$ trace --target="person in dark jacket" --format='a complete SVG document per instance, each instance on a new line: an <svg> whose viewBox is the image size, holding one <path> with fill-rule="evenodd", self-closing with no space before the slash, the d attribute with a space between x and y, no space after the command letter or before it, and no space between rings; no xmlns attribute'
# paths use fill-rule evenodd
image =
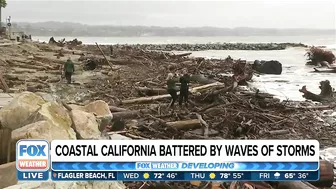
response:
<svg viewBox="0 0 336 189"><path fill-rule="evenodd" d="M68 60L65 62L64 67L64 71L65 77L67 81L68 84L72 83L71 82L71 78L75 70L74 65L74 64L69 57Z"/></svg>
<svg viewBox="0 0 336 189"><path fill-rule="evenodd" d="M186 69L184 69L183 72L183 76L179 78L180 84L180 91L179 104L181 107L183 102L184 102L186 106L187 107L188 107L188 103L189 87L190 79L190 75L188 74Z"/></svg>
<svg viewBox="0 0 336 189"><path fill-rule="evenodd" d="M169 107L175 108L174 107L174 105L178 97L177 94L176 84L177 82L175 77L174 79L174 75L173 73L169 73L167 79L167 92L171 95L172 99L172 102Z"/></svg>

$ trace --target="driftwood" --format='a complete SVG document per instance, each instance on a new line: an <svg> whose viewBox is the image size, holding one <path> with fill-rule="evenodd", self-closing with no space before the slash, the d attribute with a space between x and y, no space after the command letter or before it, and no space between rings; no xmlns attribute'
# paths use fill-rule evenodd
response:
<svg viewBox="0 0 336 189"><path fill-rule="evenodd" d="M134 99L124 100L123 99L122 104L127 104L140 103L144 103L151 102L157 100L165 99L170 97L170 95L168 94L164 95L161 95L149 97L142 97ZM190 89L189 92L193 93L216 86L224 85L221 83L217 82L215 83L214 83L197 87ZM179 95L179 92L178 93Z"/></svg>
<svg viewBox="0 0 336 189"><path fill-rule="evenodd" d="M336 69L335 68L333 69L325 69L319 70L321 69L314 68L314 71L312 72L326 73L336 73Z"/></svg>
<svg viewBox="0 0 336 189"><path fill-rule="evenodd" d="M322 187L329 188L333 186L334 176L333 165L327 161L323 160L320 160L320 168L319 166L320 172L320 178L318 181L304 182L296 181L298 182L272 182L272 185L274 185L276 189L317 189L317 187L322 188Z"/></svg>
<svg viewBox="0 0 336 189"><path fill-rule="evenodd" d="M319 180L314 182L309 182L313 185L317 187L329 187L333 186L334 176L333 164L332 164L325 160L320 160L320 167L319 165L320 173L320 178Z"/></svg>
<svg viewBox="0 0 336 189"><path fill-rule="evenodd" d="M320 82L320 86L319 87L321 90L320 94L318 94L318 95L311 92L306 89L306 86L304 86L298 91L301 92L304 94L303 97L309 100L317 101L320 102L328 100L333 97L333 90L331 86L330 87L330 82L329 80L325 80Z"/></svg>
<svg viewBox="0 0 336 189"><path fill-rule="evenodd" d="M200 123L199 119L191 119L193 120L188 120L172 122L167 122L166 125L174 128L183 130L184 129L195 129L201 127L201 121Z"/></svg>
<svg viewBox="0 0 336 189"><path fill-rule="evenodd" d="M104 53L97 42L95 43L97 47L100 51L106 61L113 71L113 64L109 62L109 61L106 57Z"/></svg>
<svg viewBox="0 0 336 189"><path fill-rule="evenodd" d="M128 119L135 118L142 114L145 114L151 111L150 109L143 109L139 110L129 111L124 111L112 113L113 115L113 120Z"/></svg>
<svg viewBox="0 0 336 189"><path fill-rule="evenodd" d="M129 110L122 108L121 108L114 106L109 106L111 112L125 112Z"/></svg>
<svg viewBox="0 0 336 189"><path fill-rule="evenodd" d="M135 87L135 88L138 92L147 96L159 95L166 94L167 94L167 90L162 88L156 88L140 87Z"/></svg>
<svg viewBox="0 0 336 189"><path fill-rule="evenodd" d="M204 130L204 136L207 137L209 136L209 127L208 123L206 123L200 114L196 113L195 114L197 117L200 123L205 127Z"/></svg>
<svg viewBox="0 0 336 189"><path fill-rule="evenodd" d="M181 58L182 57L191 55L193 53L185 53L181 54L175 55L170 55L171 58Z"/></svg>
<svg viewBox="0 0 336 189"><path fill-rule="evenodd" d="M279 182L278 187L277 185L276 189L319 189L317 188L311 184L310 184L306 182L302 182L299 181L295 182Z"/></svg>

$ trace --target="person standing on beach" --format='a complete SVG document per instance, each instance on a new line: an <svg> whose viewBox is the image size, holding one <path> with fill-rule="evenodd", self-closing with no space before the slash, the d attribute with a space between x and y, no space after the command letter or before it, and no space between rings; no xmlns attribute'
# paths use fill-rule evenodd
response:
<svg viewBox="0 0 336 189"><path fill-rule="evenodd" d="M174 79L174 75L173 73L169 73L167 79L167 92L171 95L172 99L172 101L170 105L169 104L169 109L170 107L174 108L174 105L178 97L177 94L176 84L177 82L175 77Z"/></svg>
<svg viewBox="0 0 336 189"><path fill-rule="evenodd" d="M75 70L74 65L74 64L71 59L70 56L66 62L65 61L64 67L64 71L65 77L67 81L68 84L72 83L71 82L71 78Z"/></svg>
<svg viewBox="0 0 336 189"><path fill-rule="evenodd" d="M188 73L187 69L184 69L182 73L183 74L182 78L181 76L179 80L180 82L180 86L181 84L180 91L179 104L181 107L183 102L184 102L187 108L188 106L188 99L189 91L190 75Z"/></svg>

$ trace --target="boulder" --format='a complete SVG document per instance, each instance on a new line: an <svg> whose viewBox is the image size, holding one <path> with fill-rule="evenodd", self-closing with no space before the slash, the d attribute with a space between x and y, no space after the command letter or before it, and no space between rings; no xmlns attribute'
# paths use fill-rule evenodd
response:
<svg viewBox="0 0 336 189"><path fill-rule="evenodd" d="M100 136L99 126L95 116L91 113L89 113L79 110L75 110L75 109L71 111L71 115L73 123L73 127L75 130L79 139L86 139L95 138L99 136Z"/></svg>
<svg viewBox="0 0 336 189"><path fill-rule="evenodd" d="M5 189L104 189L102 188L111 189L126 189L126 186L121 182L112 182L92 181L86 181L78 182L80 181L74 182L59 182L47 181L45 182L27 182L19 183L19 184L8 187Z"/></svg>
<svg viewBox="0 0 336 189"><path fill-rule="evenodd" d="M2 126L14 130L23 126L32 123L27 121L28 118L41 108L41 107L45 102L42 97L30 92L23 92L17 96L6 106L0 109L0 118Z"/></svg>
<svg viewBox="0 0 336 189"><path fill-rule="evenodd" d="M275 74L280 75L282 72L282 64L278 61L273 60L269 61L263 61L255 60L252 68L257 71L261 73L268 74Z"/></svg>
<svg viewBox="0 0 336 189"><path fill-rule="evenodd" d="M36 92L35 94L41 97L42 97L45 102L56 102L57 100L55 99L57 98L52 95L48 93L40 92Z"/></svg>
<svg viewBox="0 0 336 189"><path fill-rule="evenodd" d="M17 184L18 182L16 174L17 170L16 169L16 162L13 162L9 163L0 165L0 188L3 188Z"/></svg>
<svg viewBox="0 0 336 189"><path fill-rule="evenodd" d="M17 139L45 139L49 141L55 139L76 139L76 134L72 128L72 121L69 114L68 114L66 109L62 106L54 102L49 102L42 105L40 109L27 120L28 125L25 126L12 132L12 140Z"/></svg>
<svg viewBox="0 0 336 189"><path fill-rule="evenodd" d="M15 143L15 142L21 139L42 139L46 140L50 142L55 139L76 139L76 135L74 131L70 129L70 131L60 127L56 126L49 121L40 121L33 123L12 131L12 143L16 144Z"/></svg>
<svg viewBox="0 0 336 189"><path fill-rule="evenodd" d="M82 106L74 104L68 104L69 107L73 110L79 110L86 111L84 106Z"/></svg>
<svg viewBox="0 0 336 189"><path fill-rule="evenodd" d="M102 131L106 128L107 124L108 126L109 124L113 118L113 116L110 110L110 109L109 105L105 102L101 100L97 100L86 105L85 107L85 111L89 113L93 113L96 117L99 124L99 130Z"/></svg>
<svg viewBox="0 0 336 189"><path fill-rule="evenodd" d="M85 107L85 111L90 113L94 113L97 117L110 117L112 120L112 114L110 110L109 105L105 102L101 100L97 100L97 101L92 102L86 105Z"/></svg>

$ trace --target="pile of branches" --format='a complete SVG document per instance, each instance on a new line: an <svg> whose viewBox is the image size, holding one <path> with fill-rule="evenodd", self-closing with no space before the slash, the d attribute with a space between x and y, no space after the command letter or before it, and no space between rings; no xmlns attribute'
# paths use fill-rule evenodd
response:
<svg viewBox="0 0 336 189"><path fill-rule="evenodd" d="M82 41L80 41L77 39L76 38L70 41L66 41L64 37L63 39L57 41L53 38L55 37L52 37L50 38L48 43L54 45L56 45L60 47L64 47L66 45L70 47L81 45L82 45Z"/></svg>
<svg viewBox="0 0 336 189"><path fill-rule="evenodd" d="M325 50L321 48L315 47L311 47L307 53L304 55L307 56L307 60L310 61L306 63L309 65L318 65L320 63L325 61L329 63L329 64L333 64L335 61L335 55L330 51Z"/></svg>

